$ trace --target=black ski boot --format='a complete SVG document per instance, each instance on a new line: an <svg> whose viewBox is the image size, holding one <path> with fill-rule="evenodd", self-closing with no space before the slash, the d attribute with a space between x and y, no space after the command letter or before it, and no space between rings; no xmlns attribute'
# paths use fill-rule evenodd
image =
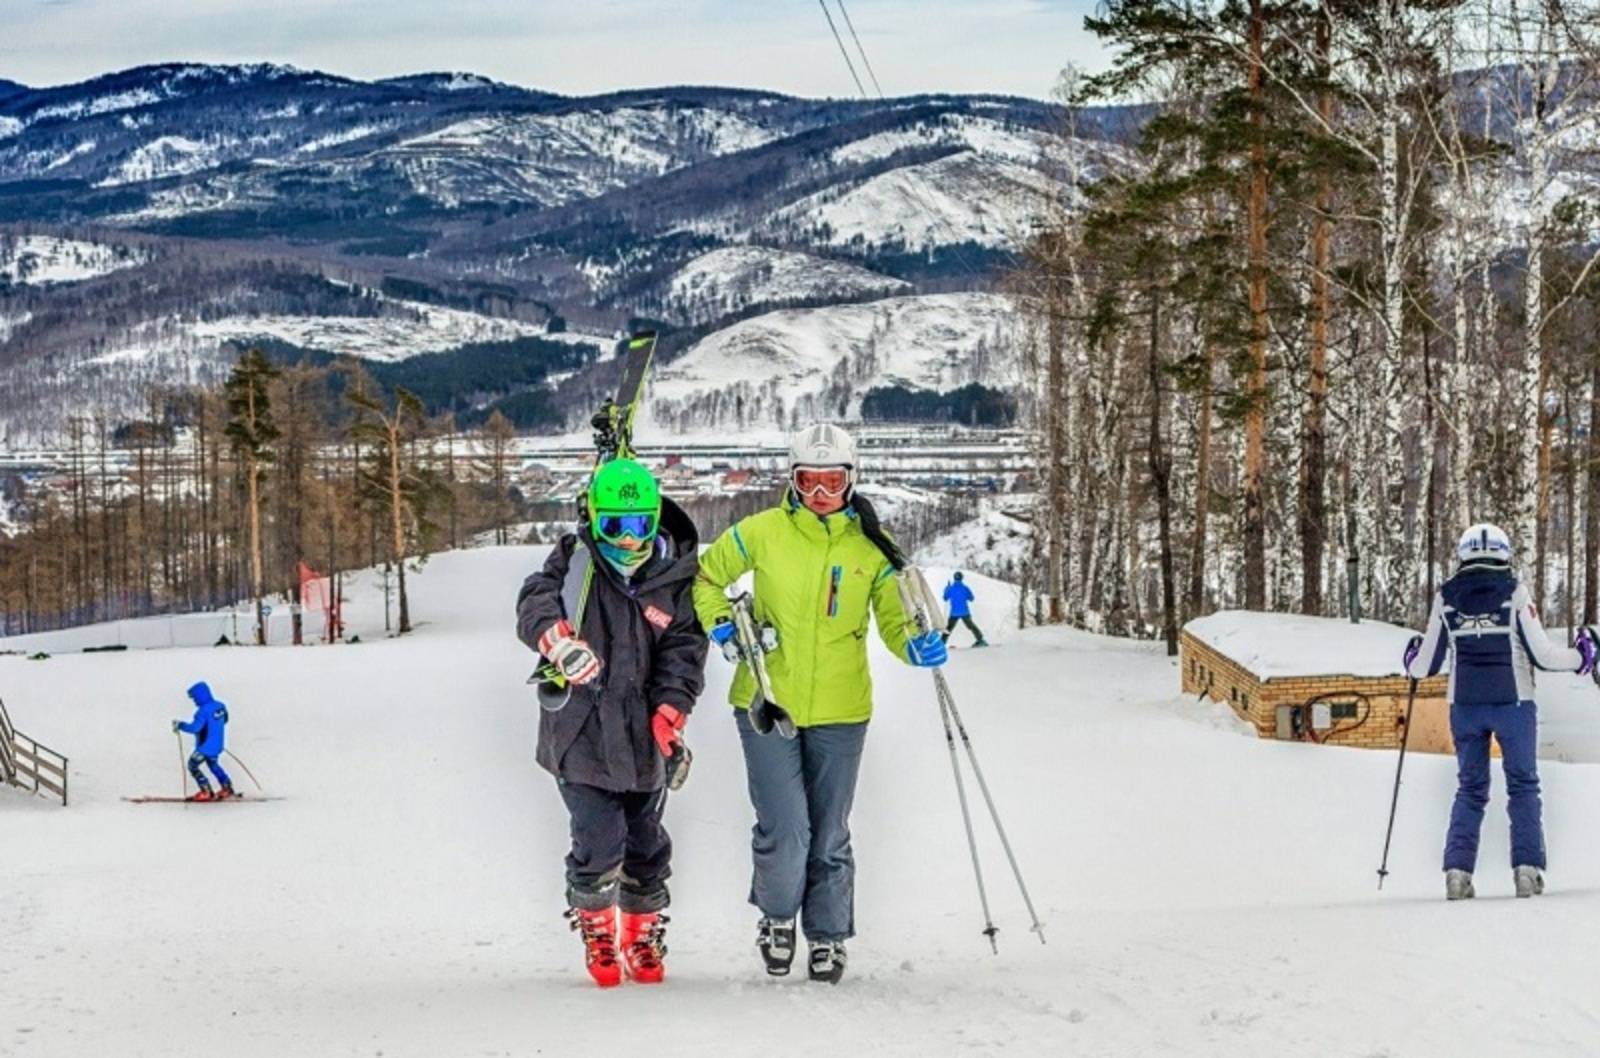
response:
<svg viewBox="0 0 1600 1058"><path fill-rule="evenodd" d="M767 974L774 976L783 976L789 974L795 954L796 942L795 918L777 919L763 917L758 924L757 946L763 959Z"/></svg>
<svg viewBox="0 0 1600 1058"><path fill-rule="evenodd" d="M847 957L843 941L813 941L810 946L808 972L811 981L836 984L841 980L846 968Z"/></svg>

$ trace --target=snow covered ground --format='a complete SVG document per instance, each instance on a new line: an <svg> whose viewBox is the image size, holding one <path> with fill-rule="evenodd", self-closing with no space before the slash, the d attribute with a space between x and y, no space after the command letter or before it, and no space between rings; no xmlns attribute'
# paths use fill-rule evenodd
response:
<svg viewBox="0 0 1600 1058"><path fill-rule="evenodd" d="M1535 900L1512 899L1502 787L1489 811L1475 902L1446 904L1437 862L1454 778L1449 758L1408 756L1385 891L1375 886L1396 760L1393 754L1255 740L1222 708L1180 696L1176 666L1157 647L1056 629L1007 629L1014 604L1004 586L970 575L993 650L956 649L947 673L1046 932L1039 944L979 801L976 821L1000 952L989 951L930 678L874 649L878 699L854 820L859 874L850 973L837 988L762 975L753 945L755 912L745 904L751 815L725 693L731 670L713 657L709 690L688 729L695 770L666 813L677 843L667 983L596 990L561 917L566 818L552 780L532 763L536 714L523 682L532 659L512 634L514 592L543 549L506 548L439 555L412 581L417 632L402 641L382 637L382 597L369 580L348 589L359 645L0 655L0 692L20 729L72 757L71 808L0 788L0 1054L18 1058L227 1055L231 1058L633 1054L1137 1056L1400 1058L1591 1055L1600 1050L1600 948L1592 940L1600 909L1600 762L1549 741L1553 730L1593 738L1600 695L1576 676L1547 678L1545 781L1550 890ZM132 805L122 795L180 792L179 748L168 721L189 715L183 687L201 677L232 707L231 747L279 801L215 805Z"/></svg>

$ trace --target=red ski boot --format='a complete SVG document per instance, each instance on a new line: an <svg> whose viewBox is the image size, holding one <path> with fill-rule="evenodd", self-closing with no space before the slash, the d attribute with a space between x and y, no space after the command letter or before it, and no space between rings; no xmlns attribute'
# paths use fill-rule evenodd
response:
<svg viewBox="0 0 1600 1058"><path fill-rule="evenodd" d="M643 984L658 983L663 980L665 971L663 959L667 951L664 938L668 916L658 912L637 913L623 912L620 944L628 975L634 981Z"/></svg>
<svg viewBox="0 0 1600 1058"><path fill-rule="evenodd" d="M615 986L622 982L622 966L617 960L617 948L615 926L615 909L588 910L573 908L565 912L572 929L579 932L585 945L586 968L596 984L603 988Z"/></svg>

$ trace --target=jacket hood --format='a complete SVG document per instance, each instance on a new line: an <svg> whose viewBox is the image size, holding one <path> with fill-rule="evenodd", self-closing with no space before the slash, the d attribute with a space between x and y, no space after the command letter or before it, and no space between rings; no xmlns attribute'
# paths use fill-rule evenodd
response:
<svg viewBox="0 0 1600 1058"><path fill-rule="evenodd" d="M1505 566L1476 565L1465 567L1441 586L1441 594L1447 603L1464 613L1479 614L1492 612L1501 608L1517 588L1517 580Z"/></svg>
<svg viewBox="0 0 1600 1058"><path fill-rule="evenodd" d="M215 700L207 682L201 681L194 684L187 689L187 693L197 706L206 704Z"/></svg>

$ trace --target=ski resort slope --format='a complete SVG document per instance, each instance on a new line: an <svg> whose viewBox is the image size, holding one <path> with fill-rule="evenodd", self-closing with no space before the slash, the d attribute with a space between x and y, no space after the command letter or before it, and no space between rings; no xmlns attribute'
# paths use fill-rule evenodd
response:
<svg viewBox="0 0 1600 1058"><path fill-rule="evenodd" d="M357 645L0 656L0 692L20 729L72 758L71 807L0 788L0 892L6 924L0 961L0 1053L15 1058L138 1058L197 1052L251 1058L763 1054L1409 1058L1594 1055L1599 1050L1600 766L1543 746L1549 867L1546 896L1514 900L1500 775L1487 819L1476 901L1446 904L1437 860L1454 783L1451 759L1408 756L1384 892L1376 887L1396 755L1258 740L1219 707L1180 696L1176 666L1157 647L1055 629L1008 630L1008 589L973 575L978 618L996 647L975 651L961 629L946 674L1046 933L1041 945L963 758L999 950L990 952L930 677L874 649L877 703L854 816L858 933L840 986L764 977L753 944L756 912L747 905L749 810L722 659L709 661L710 686L688 728L695 770L666 808L676 847L666 984L595 989L562 917L567 821L552 779L533 765L536 707L523 683L533 658L513 637L514 594L544 549L502 548L439 555L410 580L417 631L403 640L383 638L382 594L370 578L348 587ZM129 805L123 795L180 792L179 747L168 722L189 713L184 687L204 678L231 708L230 747L279 802ZM1589 735L1600 722L1600 696L1587 681L1556 675L1543 686L1568 729Z"/></svg>

